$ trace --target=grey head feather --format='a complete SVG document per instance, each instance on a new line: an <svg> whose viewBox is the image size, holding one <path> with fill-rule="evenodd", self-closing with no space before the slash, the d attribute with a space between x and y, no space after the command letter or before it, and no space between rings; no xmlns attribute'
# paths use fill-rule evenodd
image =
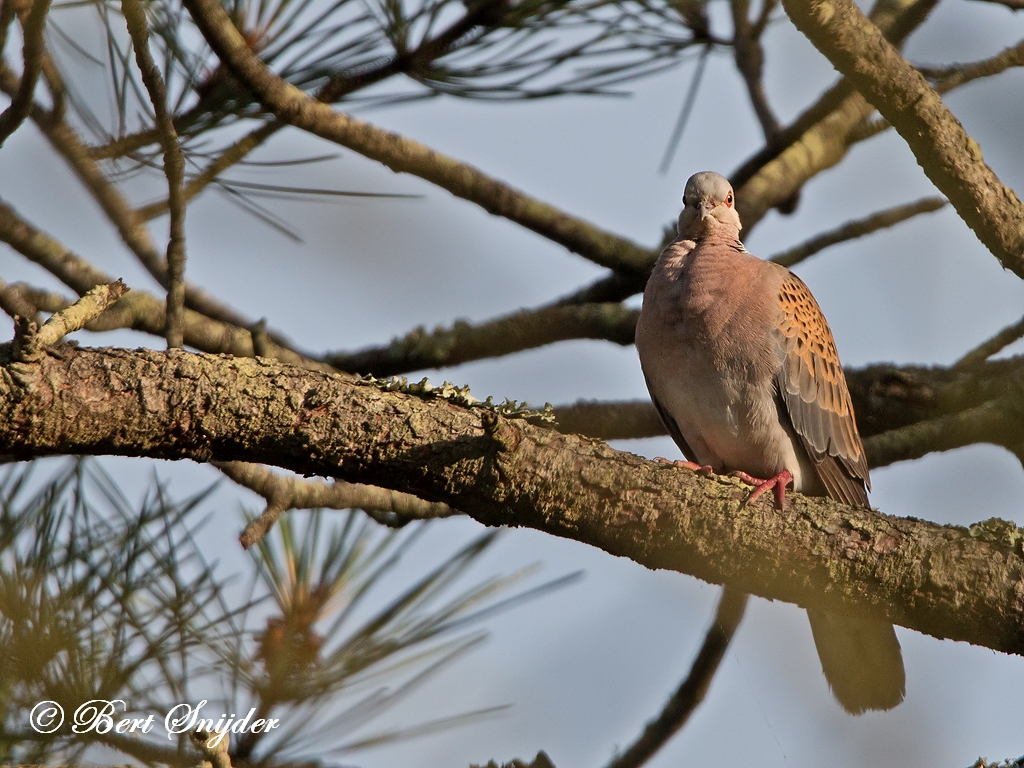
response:
<svg viewBox="0 0 1024 768"><path fill-rule="evenodd" d="M712 199L718 202L724 201L732 188L727 179L719 173L712 171L704 171L693 174L685 184L683 199L684 205L697 205L701 199Z"/></svg>
<svg viewBox="0 0 1024 768"><path fill-rule="evenodd" d="M725 177L713 171L704 171L692 175L685 185L683 199L684 207L679 217L678 230L681 237L688 239L698 239L722 225L734 229L738 239L738 233L742 226L739 216L735 208L735 199L732 187Z"/></svg>

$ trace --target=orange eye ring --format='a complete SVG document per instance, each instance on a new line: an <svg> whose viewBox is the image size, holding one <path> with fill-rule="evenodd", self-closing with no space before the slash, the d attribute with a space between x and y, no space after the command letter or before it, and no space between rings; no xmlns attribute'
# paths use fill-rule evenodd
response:
<svg viewBox="0 0 1024 768"><path fill-rule="evenodd" d="M730 193L728 193L726 198L724 203L728 206L726 207L731 207L733 203L733 195L731 191Z"/></svg>

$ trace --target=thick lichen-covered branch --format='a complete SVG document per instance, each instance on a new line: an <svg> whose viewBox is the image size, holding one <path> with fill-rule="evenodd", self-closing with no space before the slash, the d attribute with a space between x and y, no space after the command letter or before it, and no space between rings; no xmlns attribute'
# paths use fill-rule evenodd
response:
<svg viewBox="0 0 1024 768"><path fill-rule="evenodd" d="M1021 360L1017 358L964 368L959 364L952 369L878 366L846 372L861 431L867 440L873 466L880 466L936 450L946 450L975 442L993 442L1011 447L1000 431L989 434L994 427L1017 422L986 419L979 421L977 409L1000 397L1020 374ZM585 402L556 409L559 430L608 439L640 438L666 434L663 426L649 401L615 403ZM0 203L0 239L7 242L81 293L112 279L14 215L10 209ZM314 369L332 370L330 365L277 346L255 328L245 329L228 326L187 310L184 336L188 345L201 350L247 356L257 354ZM130 328L157 335L162 333L163 302L148 293L134 291L85 327L97 332L119 328ZM452 357L438 357L437 342L446 338L444 333L424 337L424 348L418 350L411 341L367 355L359 366L348 360L353 370L381 375L457 361ZM33 316L39 311L56 312L71 304L61 296L17 284L0 287L0 302L14 314ZM609 337L627 344L635 326L635 312L614 304L615 312L597 318ZM948 437L937 448L927 439L938 426ZM974 409L974 413L957 423L963 425L950 433L951 419ZM464 355L470 343L460 344L445 348ZM587 306L561 308L580 312L588 323ZM478 330L467 326L466 334L472 342ZM881 434L894 430L902 432L888 436ZM453 330L450 340L459 338ZM876 446L870 438L877 435Z"/></svg>
<svg viewBox="0 0 1024 768"><path fill-rule="evenodd" d="M543 428L483 406L459 405L455 399L421 397L267 360L139 350L84 350L56 346L37 363L8 363L0 369L0 452L24 459L56 454L124 455L202 461L243 461L270 464L301 473L390 488L460 509L484 524L525 526L581 541L653 568L668 568L769 598L839 610L862 611L935 636L964 640L1002 651L1024 654L1024 533L1009 524L991 522L971 530L888 516L794 494L785 513L776 511L769 501L746 505L747 487L731 478L709 478L611 449L604 443Z"/></svg>
<svg viewBox="0 0 1024 768"><path fill-rule="evenodd" d="M983 160L980 148L927 82L850 0L784 0L783 4L792 21L831 62L857 87L904 138L927 176L948 199L964 220L1004 267L1024 278L1024 205L1013 191L1001 183L996 175Z"/></svg>

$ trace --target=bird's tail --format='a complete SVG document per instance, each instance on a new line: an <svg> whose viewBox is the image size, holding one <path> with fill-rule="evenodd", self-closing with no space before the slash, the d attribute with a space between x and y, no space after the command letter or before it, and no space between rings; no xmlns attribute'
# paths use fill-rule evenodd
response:
<svg viewBox="0 0 1024 768"><path fill-rule="evenodd" d="M824 674L835 697L844 709L851 714L860 714L867 710L888 710L898 705L905 697L905 674L900 646L892 625L866 619L809 609L808 614L814 639Z"/></svg>

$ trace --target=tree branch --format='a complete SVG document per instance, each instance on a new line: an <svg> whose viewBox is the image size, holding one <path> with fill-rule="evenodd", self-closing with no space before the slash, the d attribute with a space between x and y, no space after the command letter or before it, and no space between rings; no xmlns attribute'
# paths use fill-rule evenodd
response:
<svg viewBox="0 0 1024 768"><path fill-rule="evenodd" d="M983 0L983 1L1002 5L1014 11L1024 10L1024 0Z"/></svg>
<svg viewBox="0 0 1024 768"><path fill-rule="evenodd" d="M849 222L835 229L817 236L806 242L774 256L770 260L787 267L792 267L822 250L836 244L861 237L884 228L890 227L920 214L939 210L947 204L943 198L930 197L915 202L881 211L866 218Z"/></svg>
<svg viewBox="0 0 1024 768"><path fill-rule="evenodd" d="M0 242L5 242L25 257L38 264L81 296L96 286L113 282L113 278L100 271L57 241L20 218L12 208L0 201ZM133 290L102 316L87 326L88 330L109 330L115 328L130 328L158 336L164 336L166 314L164 301L144 291ZM214 320L192 310L184 312L184 341L187 345L207 352L249 356L253 354L252 336L249 330ZM330 370L330 366L268 339L268 356L288 363L313 369Z"/></svg>
<svg viewBox="0 0 1024 768"><path fill-rule="evenodd" d="M781 127L767 100L762 78L764 59L764 53L759 38L762 27L755 28L749 18L749 0L730 0L734 30L734 57L737 68L744 80L752 106L760 124L767 144L771 144L779 133ZM766 3L765 8L769 7L771 3Z"/></svg>
<svg viewBox="0 0 1024 768"><path fill-rule="evenodd" d="M7 284L0 280L0 308L12 318L23 317L38 323L38 311L36 302L28 298L24 294L27 286L20 283ZM57 309L61 309L68 304L64 303Z"/></svg>
<svg viewBox="0 0 1024 768"><path fill-rule="evenodd" d="M15 335L11 345L12 359L21 363L35 362L42 358L44 348L57 344L64 336L79 330L98 317L129 289L118 279L112 284L98 286L90 291L77 302L55 313L40 327L37 322L27 317L15 316Z"/></svg>
<svg viewBox="0 0 1024 768"><path fill-rule="evenodd" d="M855 92L849 78L843 78L827 91L790 126L781 130L776 139L742 165L732 176L731 180L736 191L737 207L746 231L750 232L769 210L791 199L810 178L838 163L845 156L849 145L847 136L871 114L873 109L861 95ZM900 46L909 34L921 24L938 0L878 0L871 12L871 18L893 45Z"/></svg>
<svg viewBox="0 0 1024 768"><path fill-rule="evenodd" d="M89 350L59 347L34 364L9 363L0 370L0 451L24 459L60 453L268 463L297 472L392 488L459 509L486 525L520 525L585 542L650 567L675 570L765 597L831 610L861 612L939 637L963 640L1001 651L1024 655L1024 560L1019 549L1024 533L1014 527L966 529L892 517L794 493L786 512L775 511L770 501L745 505L748 489L733 478L708 477L615 451L599 441L559 434L480 406L467 407L437 394L431 399L260 359L219 357L171 351Z"/></svg>
<svg viewBox="0 0 1024 768"><path fill-rule="evenodd" d="M995 56L968 64L956 65L935 70L920 68L923 74L930 78L936 78L935 89L940 94L948 92L974 80L993 76L1013 67L1024 66L1024 40L1016 45L1008 47Z"/></svg>
<svg viewBox="0 0 1024 768"><path fill-rule="evenodd" d="M954 363L954 369L968 369L983 363L1009 345L1024 337L1024 317L1017 322L1006 327L994 336L966 354Z"/></svg>
<svg viewBox="0 0 1024 768"><path fill-rule="evenodd" d="M211 163L185 185L183 193L185 201L190 201L218 179L221 173L238 163L272 136L286 124L278 120L272 120L247 134L227 148ZM169 211L169 198L136 209L136 214L145 220L150 220Z"/></svg>
<svg viewBox="0 0 1024 768"><path fill-rule="evenodd" d="M659 750L685 725L691 715L703 700L745 611L749 596L726 587L722 593L712 626L709 630L687 677L669 700L658 717L648 723L640 737L623 753L608 764L607 768L638 768L644 764Z"/></svg>
<svg viewBox="0 0 1024 768"><path fill-rule="evenodd" d="M261 516L247 525L240 538L243 548L248 548L262 539L282 512L294 509L326 508L342 510L353 508L361 509L377 522L392 527L399 527L415 519L432 519L461 514L443 503L427 502L410 495L378 487L334 481L329 483L278 474L261 465L235 461L231 462L212 462L216 467L233 481L257 493L267 501L267 508Z"/></svg>
<svg viewBox="0 0 1024 768"><path fill-rule="evenodd" d="M458 321L450 328L437 328L431 334L421 327L383 347L370 348L353 353L329 353L324 358L325 362L343 371L388 376L424 369L452 366L473 360L497 357L563 340L583 338L609 340L621 345L633 344L638 312L618 304L605 303L548 307L535 310L525 310L474 326L464 321Z"/></svg>
<svg viewBox="0 0 1024 768"><path fill-rule="evenodd" d="M791 125L781 129L773 141L768 142L763 149L739 167L730 178L736 193L736 206L746 231L752 230L768 211L793 198L808 179L838 163L845 156L849 146L847 135L873 112L872 108L854 88L848 78L844 78L827 90ZM871 10L870 18L894 45L900 46L908 35L923 22L938 0L879 0Z"/></svg>
<svg viewBox="0 0 1024 768"><path fill-rule="evenodd" d="M637 439L667 435L668 433L651 400L615 401L581 401L554 407L557 430L569 434L579 434L604 440Z"/></svg>
<svg viewBox="0 0 1024 768"><path fill-rule="evenodd" d="M144 266L165 289L169 286L167 267L151 239L144 220L139 217L113 184L109 182L73 129L54 114L33 103L30 116L50 143L64 159L101 208L118 231L122 239ZM185 305L216 321L245 328L252 322L196 286L185 283ZM9 93L17 89L17 79L0 61L0 89ZM270 332L278 346L286 347L289 343L279 334Z"/></svg>
<svg viewBox="0 0 1024 768"><path fill-rule="evenodd" d="M904 456L892 449L896 442L886 443L886 433L915 425L926 424L974 410L998 401L1024 377L1024 358L1018 357L1012 359L991 361L966 369L956 366L950 368L879 365L845 371L861 434L869 445L874 436L881 437L871 466L875 467L900 460L912 451L921 456L930 451L925 430L918 433L920 439L912 446L907 446L908 431L902 436ZM561 431L609 440L651 437L667 434L652 404L648 400L637 401L590 402L582 401L572 405L559 406L554 409L557 428ZM975 442L1006 443L1003 427L994 422L988 422L996 429L990 434L977 432ZM962 442L949 445L947 449L966 444Z"/></svg>
<svg viewBox="0 0 1024 768"><path fill-rule="evenodd" d="M870 101L904 138L927 176L949 200L963 219L1004 267L1024 278L1024 206L1013 191L1003 185L982 158L980 149L921 74L910 65L850 0L784 0L783 4L792 21L811 41Z"/></svg>
<svg viewBox="0 0 1024 768"><path fill-rule="evenodd" d="M163 151L163 168L168 187L168 206L170 215L169 238L166 253L166 338L168 348L181 348L183 341L183 322L185 294L184 276L186 256L184 223L186 204L183 192L184 160L176 131L167 109L167 95L165 83L149 51L149 33L145 13L139 0L122 0L122 10L133 45L137 64L154 110L155 119ZM142 220L134 211L133 218Z"/></svg>
<svg viewBox="0 0 1024 768"><path fill-rule="evenodd" d="M213 0L185 0L185 5L208 43L220 59L266 109L292 125L358 152L396 171L416 175L495 214L509 219L599 264L619 270L646 273L657 255L625 239L611 234L514 189L468 165L434 151L419 143L339 112L307 95L270 71L251 50L222 7Z"/></svg>
<svg viewBox="0 0 1024 768"><path fill-rule="evenodd" d="M30 11L24 18L22 27L24 40L23 51L23 70L20 84L9 106L0 115L0 147L6 140L28 117L32 103L32 99L41 69L44 56L43 37L46 19L50 6L50 0L34 0ZM13 0L6 0L5 4L10 2L13 6Z"/></svg>
<svg viewBox="0 0 1024 768"><path fill-rule="evenodd" d="M896 462L920 458L928 453L950 450L978 443L991 443L1003 446L1014 454L1024 465L1024 377L1018 376L1002 396L980 406L885 432L865 440L865 449L869 464L873 466L888 465Z"/></svg>
<svg viewBox="0 0 1024 768"><path fill-rule="evenodd" d="M993 57L968 64L939 68L918 67L919 71L927 77L935 80L934 88L937 93L944 94L975 80L993 76L1011 68L1024 66L1024 40L1016 45L1009 47ZM868 139L888 129L891 125L885 118L879 118L869 122L865 121L850 133L849 140L851 144Z"/></svg>
<svg viewBox="0 0 1024 768"><path fill-rule="evenodd" d="M411 73L427 67L437 59L453 51L470 32L483 25L499 25L504 11L499 0L486 0L472 4L466 13L433 38L422 40L415 50L398 50L378 64L367 69L346 70L333 75L317 91L314 98L325 103L334 103L355 92L403 73ZM224 163L220 171L241 159L288 123L277 119L250 133L234 144L201 176L193 195L216 177L214 166ZM123 157L159 140L158 129L152 128L116 138L103 146L90 148L93 159L109 159ZM211 108L201 97L199 102L185 113L178 116L175 122L184 128L194 125ZM217 80L223 72L222 66L209 76L208 80Z"/></svg>
<svg viewBox="0 0 1024 768"><path fill-rule="evenodd" d="M978 419L1022 374L1023 360L1016 358L964 369L960 365L949 368L900 368L885 365L846 371L861 433L867 440L873 466L880 466L936 450L946 450L977 442L993 442L1017 450L1001 429L1015 420ZM625 402L583 402L555 409L559 431L609 439L643 438L667 434L650 401ZM186 312L186 343L204 351L248 356L257 354L319 370L333 370L329 365L283 350L252 330L226 327L192 312ZM16 220L14 227L4 215L6 207L0 204L0 240L8 241L70 284L88 285L81 275L100 283L111 281L73 254L61 251L61 246ZM158 299L144 292L134 291L85 327L95 332L128 327L160 336L162 307ZM0 296L17 302L21 314L59 311L70 304L65 298L17 284L3 287ZM935 429L959 436L945 440L938 449L929 444ZM628 337L635 322L635 316L625 314L619 332ZM382 356L376 363L399 368ZM255 339L261 338L266 346L257 352ZM869 439L874 435L881 435L876 445Z"/></svg>
<svg viewBox="0 0 1024 768"><path fill-rule="evenodd" d="M630 297L643 291L646 284L647 276L638 274L622 274L614 271L579 289L552 302L549 306L563 306L596 303L621 302Z"/></svg>

